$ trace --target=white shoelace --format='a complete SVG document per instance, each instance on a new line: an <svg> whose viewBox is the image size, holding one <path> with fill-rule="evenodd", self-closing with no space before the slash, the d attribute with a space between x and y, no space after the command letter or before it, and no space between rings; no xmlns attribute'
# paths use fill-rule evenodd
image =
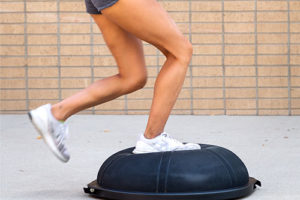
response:
<svg viewBox="0 0 300 200"><path fill-rule="evenodd" d="M176 146L182 147L183 145L182 143L175 139L171 137L171 135L165 132L164 131L161 135L163 139L164 140L165 140L168 145L169 143L170 142Z"/></svg>

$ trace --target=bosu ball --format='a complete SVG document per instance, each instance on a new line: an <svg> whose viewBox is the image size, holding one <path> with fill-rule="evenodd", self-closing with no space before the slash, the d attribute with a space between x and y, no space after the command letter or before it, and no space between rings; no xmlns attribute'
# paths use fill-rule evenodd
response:
<svg viewBox="0 0 300 200"><path fill-rule="evenodd" d="M249 176L247 169L241 159L228 149L213 145L201 144L201 150L174 151L140 154L133 154L133 147L115 153L104 162L100 169L96 180L88 184L84 191L96 197L107 199L130 200L220 200L240 198L251 194L257 186L261 186L261 182Z"/></svg>

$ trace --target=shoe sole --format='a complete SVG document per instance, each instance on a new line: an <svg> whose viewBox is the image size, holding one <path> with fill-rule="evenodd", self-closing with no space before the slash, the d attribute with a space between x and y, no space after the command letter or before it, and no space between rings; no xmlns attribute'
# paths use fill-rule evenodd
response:
<svg viewBox="0 0 300 200"><path fill-rule="evenodd" d="M188 151L199 150L202 148L198 149L190 149L180 150L176 150L162 151L157 151L149 152L141 151L137 151L135 150L131 152L134 154L139 154L154 153L162 152L177 151Z"/></svg>
<svg viewBox="0 0 300 200"><path fill-rule="evenodd" d="M149 153L153 153L155 152L151 152L137 151L135 150L131 153L136 154L142 154Z"/></svg>
<svg viewBox="0 0 300 200"><path fill-rule="evenodd" d="M43 133L43 130L42 132L37 124L36 119L33 115L31 111L27 113L29 114L28 115L30 120L37 131L43 139L52 152L57 158L63 162L68 162L69 159L65 159L65 158L61 156L61 154L55 144L54 144L52 136L47 133Z"/></svg>

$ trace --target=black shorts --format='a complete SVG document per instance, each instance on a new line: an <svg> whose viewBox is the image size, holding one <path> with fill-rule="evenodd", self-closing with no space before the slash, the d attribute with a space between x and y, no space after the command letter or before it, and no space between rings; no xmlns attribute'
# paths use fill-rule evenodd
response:
<svg viewBox="0 0 300 200"><path fill-rule="evenodd" d="M118 0L85 0L86 8L87 12L90 14L101 14L101 10L102 10L115 4Z"/></svg>

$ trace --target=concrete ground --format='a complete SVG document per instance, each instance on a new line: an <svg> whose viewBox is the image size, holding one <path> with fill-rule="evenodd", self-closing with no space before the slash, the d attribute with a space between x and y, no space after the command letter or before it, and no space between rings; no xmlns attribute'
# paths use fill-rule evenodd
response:
<svg viewBox="0 0 300 200"><path fill-rule="evenodd" d="M71 153L71 160L66 164L62 163L52 155L42 140L37 139L37 135L26 115L1 115L0 120L1 124L0 153L0 199L7 200L42 200L46 199L65 200L94 199L83 193L82 189L85 185L95 179L99 168L106 158L117 151L129 147L134 146L139 132L143 131L146 124L147 116L139 116L79 115L72 117L69 121L71 134L68 142ZM243 117L237 116L171 116L166 127L166 131L179 140L191 142L214 144L228 148L234 152L243 160L247 167L250 175L262 181L262 187L257 189L252 195L243 199L250 200L295 200L300 199L300 117L265 117L247 116Z"/></svg>

